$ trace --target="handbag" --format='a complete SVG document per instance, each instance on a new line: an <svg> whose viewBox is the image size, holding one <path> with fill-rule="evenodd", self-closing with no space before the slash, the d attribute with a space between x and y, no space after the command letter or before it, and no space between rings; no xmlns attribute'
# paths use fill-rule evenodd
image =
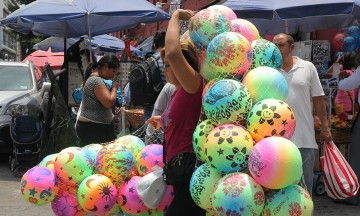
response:
<svg viewBox="0 0 360 216"><path fill-rule="evenodd" d="M329 196L335 199L344 199L351 196L355 196L359 188L359 183L356 175L344 157L334 143L332 142L324 145L324 155L320 158L324 179L325 190Z"/></svg>
<svg viewBox="0 0 360 216"><path fill-rule="evenodd" d="M140 198L148 208L153 209L157 208L164 196L168 185L164 182L162 174L163 174L163 169L157 166L152 168L154 171L149 173L146 175L140 178L137 183L136 186L137 191Z"/></svg>

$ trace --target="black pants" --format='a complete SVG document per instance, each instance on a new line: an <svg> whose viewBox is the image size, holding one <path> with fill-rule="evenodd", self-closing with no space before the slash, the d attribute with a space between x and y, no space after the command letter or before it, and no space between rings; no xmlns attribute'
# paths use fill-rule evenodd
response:
<svg viewBox="0 0 360 216"><path fill-rule="evenodd" d="M90 122L86 122L78 121L76 125L76 133L80 140L80 145L81 147L85 146L89 144L103 143L112 141L116 139L115 133L114 132L114 128L112 124L105 124Z"/></svg>

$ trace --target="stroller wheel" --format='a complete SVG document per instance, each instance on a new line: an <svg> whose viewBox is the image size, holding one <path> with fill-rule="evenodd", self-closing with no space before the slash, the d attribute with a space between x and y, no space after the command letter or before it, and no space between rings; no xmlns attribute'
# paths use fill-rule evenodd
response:
<svg viewBox="0 0 360 216"><path fill-rule="evenodd" d="M325 188L324 183L320 182L316 185L315 190L315 195L320 196L326 195L325 194Z"/></svg>
<svg viewBox="0 0 360 216"><path fill-rule="evenodd" d="M11 158L10 165L10 169L11 171L15 171L15 170L17 167L17 163L16 158L12 157Z"/></svg>
<svg viewBox="0 0 360 216"><path fill-rule="evenodd" d="M10 170L11 170L11 166L12 156L10 154L8 164Z"/></svg>

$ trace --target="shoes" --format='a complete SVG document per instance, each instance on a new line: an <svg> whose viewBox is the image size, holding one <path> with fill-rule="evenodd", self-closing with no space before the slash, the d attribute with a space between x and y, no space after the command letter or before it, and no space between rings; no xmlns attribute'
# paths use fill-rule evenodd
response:
<svg viewBox="0 0 360 216"><path fill-rule="evenodd" d="M359 197L357 196L351 196L353 197L349 197L345 199L333 199L333 202L341 204L354 205L359 205Z"/></svg>

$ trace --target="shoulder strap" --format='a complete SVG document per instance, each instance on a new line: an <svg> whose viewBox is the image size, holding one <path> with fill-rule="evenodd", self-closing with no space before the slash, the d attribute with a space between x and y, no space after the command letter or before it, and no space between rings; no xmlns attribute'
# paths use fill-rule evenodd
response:
<svg viewBox="0 0 360 216"><path fill-rule="evenodd" d="M163 163L165 167L166 161L166 147L165 134L164 134L163 149Z"/></svg>

